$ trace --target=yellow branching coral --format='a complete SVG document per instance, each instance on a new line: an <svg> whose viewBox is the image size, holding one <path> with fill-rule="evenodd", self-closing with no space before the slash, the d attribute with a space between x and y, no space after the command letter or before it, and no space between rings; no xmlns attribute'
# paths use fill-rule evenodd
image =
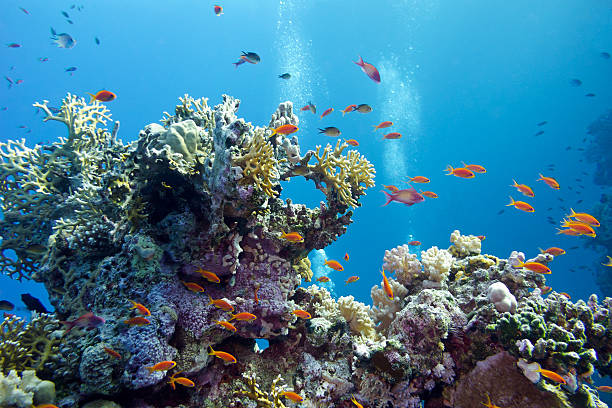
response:
<svg viewBox="0 0 612 408"><path fill-rule="evenodd" d="M313 276L313 272L311 269L311 263L308 257L304 257L295 263L293 266L294 271L302 277L306 282L310 282Z"/></svg>
<svg viewBox="0 0 612 408"><path fill-rule="evenodd" d="M366 189L375 185L374 180L375 170L372 164L355 150L351 150L343 157L342 152L349 146L339 139L334 149L328 144L322 151L320 146L316 146L316 151L314 155L317 161L316 165L308 165L311 173L318 174L320 179L314 182L325 182L325 187L316 185L325 193L329 200L335 198L342 204L355 208L359 205L357 200L360 196L365 194ZM336 197L331 195L336 193Z"/></svg>
<svg viewBox="0 0 612 408"><path fill-rule="evenodd" d="M274 147L264 139L265 130L257 127L251 140L243 148L244 154L233 159L234 164L238 165L242 168L243 178L238 182L241 184L254 184L266 194L271 197L277 196L278 192L272 189L278 182L279 174L277 168L277 161L274 155Z"/></svg>
<svg viewBox="0 0 612 408"><path fill-rule="evenodd" d="M48 315L43 314L35 317L27 325L24 320L14 316L5 318L0 325L0 368L5 374L12 370L19 372L28 369L39 371L44 368L44 364L58 354L60 339L53 336L53 331L59 328L59 322Z"/></svg>
<svg viewBox="0 0 612 408"><path fill-rule="evenodd" d="M245 374L243 377L246 382L247 388L234 391L234 395L242 395L247 397L256 403L257 407L264 408L286 408L286 407L281 400L283 391L285 386L277 386L282 379L279 374L272 382L270 392L265 392L260 389L257 383L255 374L251 375Z"/></svg>

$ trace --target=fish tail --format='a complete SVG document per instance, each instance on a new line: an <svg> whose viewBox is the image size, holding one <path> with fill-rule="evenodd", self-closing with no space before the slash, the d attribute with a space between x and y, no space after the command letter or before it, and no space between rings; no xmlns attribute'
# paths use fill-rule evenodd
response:
<svg viewBox="0 0 612 408"><path fill-rule="evenodd" d="M354 63L358 65L360 66L363 66L364 64L364 62L361 56L359 56L359 61Z"/></svg>
<svg viewBox="0 0 612 408"><path fill-rule="evenodd" d="M573 209L574 208L570 208L570 210L571 214L567 217L573 217L577 214L576 213Z"/></svg>
<svg viewBox="0 0 612 408"><path fill-rule="evenodd" d="M454 169L453 168L451 165L447 165L447 169L446 167L445 171L450 172L446 175L450 175L452 174Z"/></svg>
<svg viewBox="0 0 612 408"><path fill-rule="evenodd" d="M510 186L512 187L518 187L518 183L513 179L513 185Z"/></svg>
<svg viewBox="0 0 612 408"><path fill-rule="evenodd" d="M372 127L374 128L373 131L375 132L380 128L378 127L380 126L376 125Z"/></svg>
<svg viewBox="0 0 612 408"><path fill-rule="evenodd" d="M511 202L505 206L513 206L515 203L515 201L511 195L510 198Z"/></svg>
<svg viewBox="0 0 612 408"><path fill-rule="evenodd" d="M538 247L538 249L540 252L541 253L545 253L545 252L542 248Z"/></svg>
<svg viewBox="0 0 612 408"><path fill-rule="evenodd" d="M212 347L213 346L209 346L210 348L210 353L209 351L208 355L215 355L216 353Z"/></svg>
<svg viewBox="0 0 612 408"><path fill-rule="evenodd" d="M270 137L275 135L276 133L277 135L277 130L276 129L272 129L273 132L272 133L270 136Z"/></svg>
<svg viewBox="0 0 612 408"><path fill-rule="evenodd" d="M87 94L91 96L90 103L92 103L96 98L96 96L94 94L90 93Z"/></svg>
<svg viewBox="0 0 612 408"><path fill-rule="evenodd" d="M382 191L387 197L387 202L382 206L384 206L388 205L392 200L393 202L393 196L385 191L383 189Z"/></svg>
<svg viewBox="0 0 612 408"><path fill-rule="evenodd" d="M211 296L209 295L208 294L209 300L209 304L207 305L213 304L214 302Z"/></svg>
<svg viewBox="0 0 612 408"><path fill-rule="evenodd" d="M67 327L67 329L63 335L65 335L73 329L71 328L74 328L76 324L74 321L61 321L59 322Z"/></svg>
<svg viewBox="0 0 612 408"><path fill-rule="evenodd" d="M231 321L236 318L236 315L234 314L229 314L232 316L228 321L228 322Z"/></svg>
<svg viewBox="0 0 612 408"><path fill-rule="evenodd" d="M540 173L539 172L539 177L541 177L537 180L544 180L544 176Z"/></svg>
<svg viewBox="0 0 612 408"><path fill-rule="evenodd" d="M151 367L145 367L148 371L149 369L149 373L153 373L155 370L153 366L149 366Z"/></svg>

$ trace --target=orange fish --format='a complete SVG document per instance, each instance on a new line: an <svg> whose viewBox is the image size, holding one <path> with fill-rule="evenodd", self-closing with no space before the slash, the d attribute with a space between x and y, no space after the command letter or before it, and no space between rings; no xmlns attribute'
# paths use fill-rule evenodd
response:
<svg viewBox="0 0 612 408"><path fill-rule="evenodd" d="M258 286L257 285L254 289L254 298L255 304L259 304L258 291L260 287Z"/></svg>
<svg viewBox="0 0 612 408"><path fill-rule="evenodd" d="M221 16L219 15L223 14L223 9L222 7L218 5L214 5L214 11L217 16Z"/></svg>
<svg viewBox="0 0 612 408"><path fill-rule="evenodd" d="M150 373L152 373L156 371L166 371L171 369L175 367L177 363L174 361L162 361L152 366L146 367L144 368L148 369Z"/></svg>
<svg viewBox="0 0 612 408"><path fill-rule="evenodd" d="M476 237L478 238L482 241L486 239L486 236L482 235L480 235Z"/></svg>
<svg viewBox="0 0 612 408"><path fill-rule="evenodd" d="M415 240L408 242L408 245L411 246L417 246L421 245L421 242L417 240Z"/></svg>
<svg viewBox="0 0 612 408"><path fill-rule="evenodd" d="M337 271L343 271L344 269L342 265L337 261L333 260L326 260L324 264Z"/></svg>
<svg viewBox="0 0 612 408"><path fill-rule="evenodd" d="M346 261L349 261L349 256L348 252L346 252L343 259Z"/></svg>
<svg viewBox="0 0 612 408"><path fill-rule="evenodd" d="M355 147L359 146L358 140L357 142L355 139L345 139L345 142L350 145Z"/></svg>
<svg viewBox="0 0 612 408"><path fill-rule="evenodd" d="M129 309L136 309L138 313L139 313L144 316L150 316L151 314L149 310L143 305L139 303L137 303L131 300L129 300L133 305L134 306Z"/></svg>
<svg viewBox="0 0 612 408"><path fill-rule="evenodd" d="M542 294L547 294L551 292L552 291L552 287L548 286L542 286L540 289Z"/></svg>
<svg viewBox="0 0 612 408"><path fill-rule="evenodd" d="M539 373L543 376L549 379L562 384L567 384L566 380L560 375L552 371L543 369L534 370Z"/></svg>
<svg viewBox="0 0 612 408"><path fill-rule="evenodd" d="M554 189L560 189L560 185L559 184L554 178L550 177L546 177L541 174L539 174L540 178L536 180L540 181L540 180L545 182L548 186Z"/></svg>
<svg viewBox="0 0 612 408"><path fill-rule="evenodd" d="M374 126L374 131L392 126L393 124L393 122L389 121L383 121L378 125Z"/></svg>
<svg viewBox="0 0 612 408"><path fill-rule="evenodd" d="M125 324L132 326L142 326L150 324L150 321L144 317L138 316L139 317L134 317L124 321Z"/></svg>
<svg viewBox="0 0 612 408"><path fill-rule="evenodd" d="M311 314L306 311L299 309L292 311L293 314L300 318L305 319L309 319L312 317Z"/></svg>
<svg viewBox="0 0 612 408"><path fill-rule="evenodd" d="M393 185L383 185L383 187L394 193L397 193L399 190L399 188Z"/></svg>
<svg viewBox="0 0 612 408"><path fill-rule="evenodd" d="M234 332L238 331L237 330L235 326L227 321L215 321L215 323L219 324L219 325L228 330Z"/></svg>
<svg viewBox="0 0 612 408"><path fill-rule="evenodd" d="M486 169L483 166L475 164L471 164L467 165L463 162L462 161L463 166L468 169L475 173L479 173L483 174L486 173Z"/></svg>
<svg viewBox="0 0 612 408"><path fill-rule="evenodd" d="M107 347L103 347L104 351L111 356L118 359L121 359L121 355L119 353L112 349Z"/></svg>
<svg viewBox="0 0 612 408"><path fill-rule="evenodd" d="M293 243L300 243L304 242L304 239L299 233L295 232L285 233L284 231L280 231L282 232L281 239L284 239Z"/></svg>
<svg viewBox="0 0 612 408"><path fill-rule="evenodd" d="M95 100L102 102L108 102L114 100L117 96L112 92L105 90L101 90L94 95L94 94L88 93L91 97L90 103L94 101Z"/></svg>
<svg viewBox="0 0 612 408"><path fill-rule="evenodd" d="M430 198L438 198L438 195L436 193L429 191L424 191L420 190L420 194Z"/></svg>
<svg viewBox="0 0 612 408"><path fill-rule="evenodd" d="M272 136L278 133L278 134L289 135L298 131L300 129L296 126L291 124L287 124L280 126L275 129L273 129L273 133L269 136Z"/></svg>
<svg viewBox="0 0 612 408"><path fill-rule="evenodd" d="M539 249L541 253L549 254L555 256L557 256L562 255L566 253L566 251L560 248L556 247L551 247L543 251L540 247Z"/></svg>
<svg viewBox="0 0 612 408"><path fill-rule="evenodd" d="M556 234L560 234L572 236L576 236L581 235L580 233L572 229L558 229L557 227L558 233Z"/></svg>
<svg viewBox="0 0 612 408"><path fill-rule="evenodd" d="M352 395L351 402L353 402L356 406L358 408L364 408L363 405L358 402L357 401L354 395Z"/></svg>
<svg viewBox="0 0 612 408"><path fill-rule="evenodd" d="M347 106L342 112L343 117L346 113L349 113L353 111L357 108L357 105L353 104L348 106Z"/></svg>
<svg viewBox="0 0 612 408"><path fill-rule="evenodd" d="M525 202L521 201L516 201L511 197L510 196L511 202L505 206L513 206L518 209L527 212L533 212L535 211L533 207L529 204Z"/></svg>
<svg viewBox="0 0 612 408"><path fill-rule="evenodd" d="M350 276L345 282L345 284L347 284L355 282L360 279L359 278L358 276Z"/></svg>
<svg viewBox="0 0 612 408"><path fill-rule="evenodd" d="M201 268L197 268L196 272L201 274L203 278L207 280L212 283L220 283L220 278L214 273L210 271L205 270Z"/></svg>
<svg viewBox="0 0 612 408"><path fill-rule="evenodd" d="M431 180L427 178L422 176L417 176L413 177L407 177L412 181L410 182L419 183L429 183L430 181Z"/></svg>
<svg viewBox="0 0 612 408"><path fill-rule="evenodd" d="M612 393L612 387L610 386L599 386L595 388L601 392Z"/></svg>
<svg viewBox="0 0 612 408"><path fill-rule="evenodd" d="M518 184L513 178L513 185L510 186L515 188L524 195L530 197L534 197L535 195L532 189L528 186L524 184Z"/></svg>
<svg viewBox="0 0 612 408"><path fill-rule="evenodd" d="M449 172L445 175L453 175L457 177L464 178L474 178L475 174L470 170L464 167L465 168L453 168L452 166L448 165L445 171Z"/></svg>
<svg viewBox="0 0 612 408"><path fill-rule="evenodd" d="M567 293L565 292L561 292L560 295L564 296L569 300L571 300L571 296Z"/></svg>
<svg viewBox="0 0 612 408"><path fill-rule="evenodd" d="M572 209L570 209L571 213L568 217L573 218L575 218L581 222L588 224L594 227L600 227L600 223L596 218L589 214L585 213L577 213Z"/></svg>
<svg viewBox="0 0 612 408"><path fill-rule="evenodd" d="M551 274L551 270L545 265L537 262L529 262L525 263L519 260L518 261L518 265L516 266L520 267L525 268L534 272L542 274Z"/></svg>
<svg viewBox="0 0 612 408"><path fill-rule="evenodd" d="M249 321L257 319L257 317L253 314L246 312L241 312L239 313L230 315L233 316L228 320L231 321L235 319L239 321Z"/></svg>
<svg viewBox="0 0 612 408"><path fill-rule="evenodd" d="M203 288L198 284L194 282L189 282L181 281L185 286L187 289L193 292L200 293L204 292L204 288Z"/></svg>
<svg viewBox="0 0 612 408"><path fill-rule="evenodd" d="M176 388L175 383L188 387L194 387L195 383L189 379L185 377L177 377L175 376L183 372L181 371L180 371L173 374L168 382L171 386L174 391Z"/></svg>
<svg viewBox="0 0 612 408"><path fill-rule="evenodd" d="M321 114L320 119L321 119L326 116L333 112L334 109L333 108L329 108L327 109Z"/></svg>
<svg viewBox="0 0 612 408"><path fill-rule="evenodd" d="M386 139L390 140L395 139L399 139L403 136L400 133L396 132L392 132L387 134L382 137L383 140Z"/></svg>
<svg viewBox="0 0 612 408"><path fill-rule="evenodd" d="M319 282L325 283L330 281L330 278L326 276L322 276L317 279L318 283Z"/></svg>
<svg viewBox="0 0 612 408"><path fill-rule="evenodd" d="M229 363L236 363L237 359L232 355L226 352L220 351L214 351L212 347L213 346L209 346L211 351L208 354L219 358Z"/></svg>
<svg viewBox="0 0 612 408"><path fill-rule="evenodd" d="M383 288L385 293L390 300L393 300L393 293L392 289L384 272L384 270L381 270L381 273L383 277Z"/></svg>
<svg viewBox="0 0 612 408"><path fill-rule="evenodd" d="M576 221L565 221L562 226L565 227L569 228L577 232L581 235L585 235L587 236L593 237L597 236L593 228L589 225L588 224Z"/></svg>
<svg viewBox="0 0 612 408"><path fill-rule="evenodd" d="M288 391L284 391L280 393L283 396L295 402L301 402L303 401L303 397L302 397L298 394L294 392Z"/></svg>
<svg viewBox="0 0 612 408"><path fill-rule="evenodd" d="M33 408L59 408L59 407L53 404L42 404L38 405L35 405L37 406L32 405Z"/></svg>
<svg viewBox="0 0 612 408"><path fill-rule="evenodd" d="M209 297L210 301L208 305L214 305L214 306L227 312L232 312L234 309L232 305L223 299L212 299L209 294Z"/></svg>

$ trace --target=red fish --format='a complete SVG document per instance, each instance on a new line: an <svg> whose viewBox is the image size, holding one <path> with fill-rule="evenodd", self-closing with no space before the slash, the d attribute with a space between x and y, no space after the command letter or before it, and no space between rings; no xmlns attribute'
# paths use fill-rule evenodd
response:
<svg viewBox="0 0 612 408"><path fill-rule="evenodd" d="M335 109L331 108L326 109L323 113L322 113L320 117L321 119L326 116L330 114Z"/></svg>
<svg viewBox="0 0 612 408"><path fill-rule="evenodd" d="M288 135L296 132L300 129L296 126L291 124L286 124L274 129L273 128L273 133L269 136L271 136L278 133L279 134Z"/></svg>
<svg viewBox="0 0 612 408"><path fill-rule="evenodd" d="M188 387L195 387L195 383L191 380L185 377L175 377L179 374L183 372L181 371L180 371L173 374L168 382L171 386L174 391L176 388L176 383Z"/></svg>
<svg viewBox="0 0 612 408"><path fill-rule="evenodd" d="M355 147L359 146L358 140L357 142L355 139L345 139L345 142L350 145Z"/></svg>
<svg viewBox="0 0 612 408"><path fill-rule="evenodd" d="M232 312L234 309L232 305L223 299L213 299L209 296L210 301L208 305L214 305L214 306L227 312Z"/></svg>
<svg viewBox="0 0 612 408"><path fill-rule="evenodd" d="M231 314L232 317L228 320L231 321L234 319L238 321L249 321L257 319L257 317L253 314L246 312L242 312L235 314Z"/></svg>
<svg viewBox="0 0 612 408"><path fill-rule="evenodd" d="M207 354L210 355L215 356L229 363L236 363L237 359L232 355L226 352L213 350L212 346L209 346L211 351Z"/></svg>
<svg viewBox="0 0 612 408"><path fill-rule="evenodd" d="M542 248L539 249L541 253L549 254L555 256L563 255L567 252L561 248L555 247L551 247L545 250L541 249Z"/></svg>
<svg viewBox="0 0 612 408"><path fill-rule="evenodd" d="M325 283L330 281L330 278L326 276L322 276L317 279L317 282L320 282Z"/></svg>
<svg viewBox="0 0 612 408"><path fill-rule="evenodd" d="M393 185L383 185L383 187L389 190L394 193L398 192L399 190L399 188Z"/></svg>
<svg viewBox="0 0 612 408"><path fill-rule="evenodd" d="M354 63L361 67L362 71L368 75L368 77L377 83L380 83L381 81L380 75L378 71L372 64L364 62L361 56L360 55L359 60L359 61Z"/></svg>
<svg viewBox="0 0 612 408"><path fill-rule="evenodd" d="M163 361L150 366L144 367L151 373L155 372L156 371L166 371L171 369L175 367L177 363L174 361Z"/></svg>
<svg viewBox="0 0 612 408"><path fill-rule="evenodd" d="M524 195L528 197L534 197L535 195L532 189L528 186L523 184L518 184L513 178L513 185L510 186L515 188Z"/></svg>
<svg viewBox="0 0 612 408"><path fill-rule="evenodd" d="M150 316L151 314L148 308L147 308L143 305L139 303L129 300L129 302L131 302L133 306L129 309L136 309L138 313L139 313L144 316Z"/></svg>
<svg viewBox="0 0 612 408"><path fill-rule="evenodd" d="M417 246L421 245L421 242L417 240L415 240L408 242L408 245L411 246Z"/></svg>
<svg viewBox="0 0 612 408"><path fill-rule="evenodd" d="M510 196L511 202L505 206L513 206L518 209L527 212L533 212L535 211L533 207L529 204L525 202L521 201L515 201L512 196L511 198Z"/></svg>
<svg viewBox="0 0 612 408"><path fill-rule="evenodd" d="M344 256L344 260L347 261L349 261L349 255L347 251Z"/></svg>
<svg viewBox="0 0 612 408"><path fill-rule="evenodd" d="M392 289L384 272L384 270L381 270L381 271L383 278L383 288L385 293L390 300L393 300L393 293Z"/></svg>
<svg viewBox="0 0 612 408"><path fill-rule="evenodd" d="M202 275L202 277L212 283L220 283L220 278L214 273L210 271L205 270L200 267L195 271L198 273Z"/></svg>
<svg viewBox="0 0 612 408"><path fill-rule="evenodd" d="M105 323L105 319L101 317L95 315L91 312L89 312L84 314L76 319L72 321L59 321L63 324L68 328L64 334L66 334L75 327L86 328L96 328L100 326Z"/></svg>
<svg viewBox="0 0 612 408"><path fill-rule="evenodd" d="M397 191L390 194L385 191L382 192L387 196L387 202L382 206L385 206L392 201L394 201L405 204L406 206L410 206L424 201L424 197L420 194L412 186L411 188Z"/></svg>
<svg viewBox="0 0 612 408"><path fill-rule="evenodd" d="M396 132L392 132L383 136L383 140L385 139L390 140L395 139L399 139L403 136L400 133Z"/></svg>
<svg viewBox="0 0 612 408"><path fill-rule="evenodd" d="M10 48L17 48L21 47L21 45L17 43L10 43L6 45Z"/></svg>
<svg viewBox="0 0 612 408"><path fill-rule="evenodd" d="M150 324L150 321L144 317L140 316L136 317L134 317L124 321L125 324L132 326L142 326Z"/></svg>
<svg viewBox="0 0 612 408"><path fill-rule="evenodd" d="M118 359L121 359L121 355L119 353L112 349L107 347L103 347L104 351L111 356Z"/></svg>
<svg viewBox="0 0 612 408"><path fill-rule="evenodd" d="M427 178L422 176L416 176L414 177L408 177L412 182L417 183L429 183L430 181L431 180Z"/></svg>
<svg viewBox="0 0 612 408"><path fill-rule="evenodd" d="M548 186L554 189L560 189L560 185L559 184L554 178L550 177L546 177L541 174L539 174L540 178L536 180L540 181L540 180L545 182Z"/></svg>
<svg viewBox="0 0 612 408"><path fill-rule="evenodd" d="M383 121L378 125L374 126L374 131L376 131L376 130L389 127L393 125L393 122L389 121Z"/></svg>
<svg viewBox="0 0 612 408"><path fill-rule="evenodd" d="M316 114L316 106L310 102L309 103L309 104L301 108L301 111L305 111L309 110L314 114Z"/></svg>
<svg viewBox="0 0 612 408"><path fill-rule="evenodd" d="M224 328L230 331L235 332L237 331L236 327L232 324L227 321L216 321L214 322L220 325Z"/></svg>
<svg viewBox="0 0 612 408"><path fill-rule="evenodd" d="M25 8L21 7L19 7L20 10L24 12L24 13L28 15L30 14Z"/></svg>
<svg viewBox="0 0 612 408"><path fill-rule="evenodd" d="M345 284L347 284L355 282L360 279L359 278L358 276L350 276L345 282Z"/></svg>
<svg viewBox="0 0 612 408"><path fill-rule="evenodd" d="M303 319L309 319L312 317L311 314L306 311L299 309L292 311L293 314Z"/></svg>
<svg viewBox="0 0 612 408"><path fill-rule="evenodd" d="M219 16L223 14L223 9L222 7L218 5L214 5L214 11L217 16Z"/></svg>
<svg viewBox="0 0 612 408"><path fill-rule="evenodd" d="M431 198L438 198L438 195L436 193L429 191L420 191L420 195L421 194L424 196Z"/></svg>
<svg viewBox="0 0 612 408"><path fill-rule="evenodd" d="M357 105L353 104L348 106L342 111L343 116L347 113L349 113L355 111L357 109Z"/></svg>
<svg viewBox="0 0 612 408"><path fill-rule="evenodd" d="M475 173L486 173L486 169L483 166L475 164L471 164L467 165L463 162L462 161L463 166L468 169L474 172Z"/></svg>
<svg viewBox="0 0 612 408"><path fill-rule="evenodd" d="M324 263L324 265L326 265L335 270L340 272L344 270L343 266L337 261L333 260L326 260Z"/></svg>
<svg viewBox="0 0 612 408"><path fill-rule="evenodd" d="M448 165L445 171L449 172L445 175L452 175L463 178L474 178L475 176L473 172L469 169L464 167L462 168L453 168L452 166Z"/></svg>
<svg viewBox="0 0 612 408"><path fill-rule="evenodd" d="M114 100L117 96L112 92L105 90L101 90L94 95L94 94L88 93L91 97L90 103L94 101L95 100L102 102L108 102Z"/></svg>

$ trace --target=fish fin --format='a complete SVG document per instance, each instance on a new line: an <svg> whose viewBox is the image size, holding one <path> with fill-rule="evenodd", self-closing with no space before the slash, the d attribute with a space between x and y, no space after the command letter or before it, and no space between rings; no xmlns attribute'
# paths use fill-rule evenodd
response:
<svg viewBox="0 0 612 408"><path fill-rule="evenodd" d="M269 137L274 136L276 133L277 135L277 133L276 129L272 129L273 132L272 133Z"/></svg>
<svg viewBox="0 0 612 408"><path fill-rule="evenodd" d="M208 355L215 355L215 352L211 345L209 345L210 349L210 353L209 351Z"/></svg>
<svg viewBox="0 0 612 408"><path fill-rule="evenodd" d="M54 36L58 35L57 34L53 27L50 27L51 34Z"/></svg>
<svg viewBox="0 0 612 408"><path fill-rule="evenodd" d="M567 217L573 217L577 214L576 213L573 209L574 208L570 208L570 210L571 214Z"/></svg>
<svg viewBox="0 0 612 408"><path fill-rule="evenodd" d="M91 96L90 103L91 104L96 98L96 96L95 95L91 93L86 93Z"/></svg>
<svg viewBox="0 0 612 408"><path fill-rule="evenodd" d="M518 183L513 179L513 185L510 186L512 187L518 187Z"/></svg>
<svg viewBox="0 0 612 408"><path fill-rule="evenodd" d="M450 172L446 175L450 175L452 174L454 169L453 168L451 165L447 165L447 169L446 167L445 171Z"/></svg>
<svg viewBox="0 0 612 408"><path fill-rule="evenodd" d="M359 56L359 61L354 63L362 67L364 66L364 62L361 56Z"/></svg>
<svg viewBox="0 0 612 408"><path fill-rule="evenodd" d="M227 321L229 322L236 318L236 315L234 314L230 314L232 317Z"/></svg>
<svg viewBox="0 0 612 408"><path fill-rule="evenodd" d="M513 206L515 203L515 201L512 196L510 196L511 202L505 206Z"/></svg>
<svg viewBox="0 0 612 408"><path fill-rule="evenodd" d="M392 200L393 202L393 196L385 191L384 190L380 190L387 196L387 202L382 206L384 206L388 205Z"/></svg>

